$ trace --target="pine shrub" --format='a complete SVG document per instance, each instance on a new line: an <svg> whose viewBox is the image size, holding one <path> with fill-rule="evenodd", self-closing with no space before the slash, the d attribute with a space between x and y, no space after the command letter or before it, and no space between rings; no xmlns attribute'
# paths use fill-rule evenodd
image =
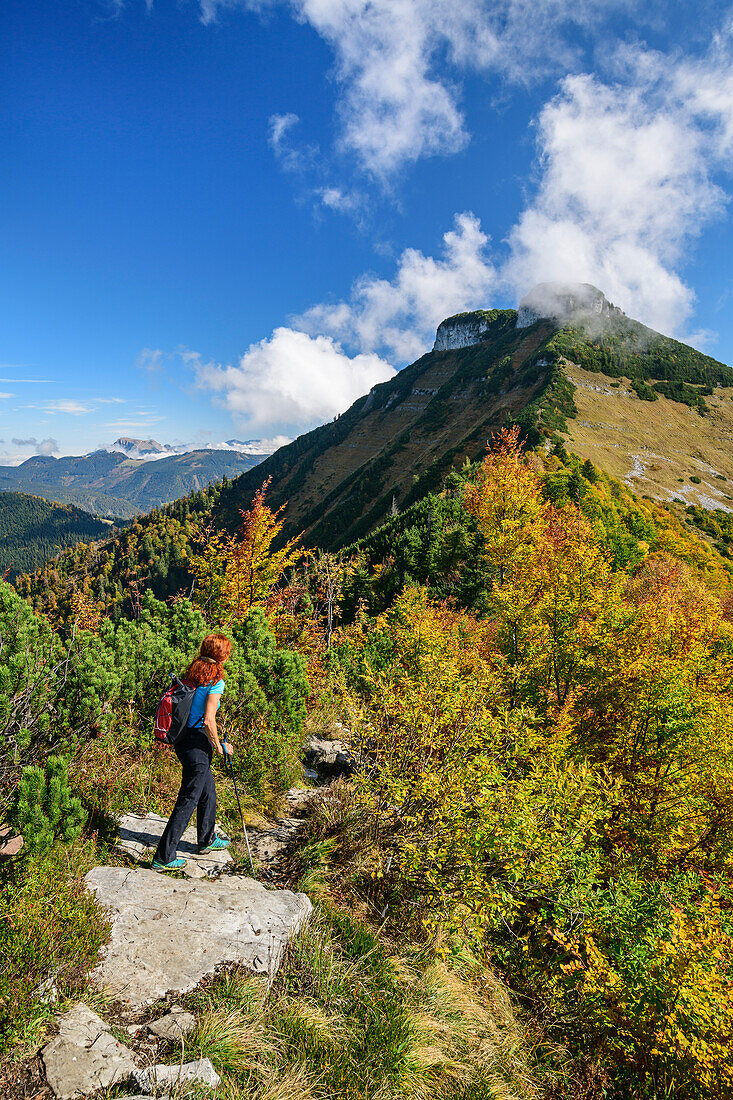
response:
<svg viewBox="0 0 733 1100"><path fill-rule="evenodd" d="M24 768L17 789L13 817L15 826L24 838L27 851L37 854L47 851L57 839L70 843L80 836L86 820L86 813L80 799L70 792L68 762L59 756L50 756L44 769L35 765Z"/></svg>

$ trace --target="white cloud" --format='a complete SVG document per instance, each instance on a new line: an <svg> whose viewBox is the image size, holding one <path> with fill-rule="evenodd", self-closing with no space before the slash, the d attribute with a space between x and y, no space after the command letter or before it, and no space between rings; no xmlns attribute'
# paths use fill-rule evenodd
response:
<svg viewBox="0 0 733 1100"><path fill-rule="evenodd" d="M317 190L316 194L323 206L335 212L346 214L355 214L363 208L363 197L355 192L345 190L339 187L329 186Z"/></svg>
<svg viewBox="0 0 733 1100"><path fill-rule="evenodd" d="M117 432L124 432L145 431L150 429L155 424L165 420L164 416L146 416L145 419L138 420L132 419L119 419L106 422L103 426Z"/></svg>
<svg viewBox="0 0 733 1100"><path fill-rule="evenodd" d="M290 328L278 327L269 338L251 346L236 366L225 366L199 361L193 363L199 384L222 395L221 401L247 432L256 432L277 425L297 433L321 423L344 411L359 397L376 384L387 380L395 374L394 368L374 354L359 354L350 358L330 336L313 337Z"/></svg>
<svg viewBox="0 0 733 1100"><path fill-rule="evenodd" d="M56 400L50 400L41 406L44 412L50 414L55 414L60 413L78 416L87 414L93 412L93 408L73 399L60 399Z"/></svg>
<svg viewBox="0 0 733 1100"><path fill-rule="evenodd" d="M606 13L637 8L637 0L465 0L457 4L452 0L199 0L202 22L213 23L221 11L242 8L255 12L274 5L287 6L298 21L309 24L331 47L335 61L335 77L340 93L337 109L341 125L340 146L355 155L362 168L382 179L423 156L452 154L463 148L469 139L461 107L459 78L465 71L494 72L510 81L528 84L552 72L577 68L583 51L571 44L572 32L579 27L589 34L601 34ZM271 119L271 142L287 168L301 167L300 155L284 143L298 116L288 113Z"/></svg>
<svg viewBox="0 0 733 1100"><path fill-rule="evenodd" d="M165 361L168 357L164 351L160 349L150 348L144 348L140 351L135 364L137 368L151 373L155 373L164 369Z"/></svg>
<svg viewBox="0 0 733 1100"><path fill-rule="evenodd" d="M303 149L296 148L292 143L291 138L293 129L297 126L300 120L297 114L291 112L282 114L273 114L269 119L269 127L268 142L280 164L288 172L302 172L312 165L318 152L317 147L313 146L307 146Z"/></svg>
<svg viewBox="0 0 733 1100"><path fill-rule="evenodd" d="M0 392L0 399L7 399L12 397L15 396L13 393L7 392Z"/></svg>
<svg viewBox="0 0 733 1100"><path fill-rule="evenodd" d="M54 438L50 437L39 441L33 436L28 438L12 438L11 442L16 446L24 448L32 447L36 455L53 455L59 451L59 444Z"/></svg>
<svg viewBox="0 0 733 1100"><path fill-rule="evenodd" d="M455 312L486 305L496 281L496 270L486 254L488 240L475 216L470 212L456 215L454 228L443 235L443 258L436 259L412 248L407 249L400 255L395 276L390 280L367 274L356 281L348 301L316 305L295 321L296 326L314 335L326 333L356 350L369 352L380 351L404 364L431 347L437 325L447 316Z"/></svg>
<svg viewBox="0 0 733 1100"><path fill-rule="evenodd" d="M58 380L22 378L12 377L0 377L0 382L23 383L33 383L56 384ZM3 367L7 369L15 366L22 367L22 364L0 364Z"/></svg>
<svg viewBox="0 0 733 1100"><path fill-rule="evenodd" d="M720 168L729 169L733 147L733 62L719 41L711 58L680 62L639 48L619 54L619 74L625 82L604 83L593 75L572 76L564 79L560 93L541 110L538 123L540 181L535 195L509 235L511 255L503 274L518 294L541 280L588 281L600 287L616 304L663 332L684 331L695 297L677 271L690 242L724 207L726 197L715 176Z"/></svg>
<svg viewBox="0 0 733 1100"><path fill-rule="evenodd" d="M185 362L195 370L199 385L220 395L220 401L249 432L278 429L296 434L340 414L375 384L391 379L396 372L384 356L388 355L403 363L430 348L439 321L452 312L485 304L497 276L485 253L487 241L474 214L466 213L456 216L454 228L443 236L443 254L438 260L412 248L404 251L398 260L396 273L391 280L367 274L357 281L347 302L316 305L289 327L278 327L271 337L251 346L235 367L204 362L195 352L180 352Z"/></svg>

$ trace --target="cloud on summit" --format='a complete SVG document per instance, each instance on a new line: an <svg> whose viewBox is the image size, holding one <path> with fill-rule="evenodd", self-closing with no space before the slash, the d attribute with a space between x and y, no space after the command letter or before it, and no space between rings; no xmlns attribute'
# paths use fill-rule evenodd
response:
<svg viewBox="0 0 733 1100"><path fill-rule="evenodd" d="M722 183L733 167L733 61L729 38L717 37L708 56L694 61L674 59L638 48L622 50L617 57L617 79L606 81L587 74L565 78L558 94L542 108L537 122L538 182L536 190L509 235L510 254L504 268L505 282L519 294L536 282L552 279L592 282L628 312L665 333L683 333L694 304L694 293L677 270L692 240L725 209L727 198Z"/></svg>

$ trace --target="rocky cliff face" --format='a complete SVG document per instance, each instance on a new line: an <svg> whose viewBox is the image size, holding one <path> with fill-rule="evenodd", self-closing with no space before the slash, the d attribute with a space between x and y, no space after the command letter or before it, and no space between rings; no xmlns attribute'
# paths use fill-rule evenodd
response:
<svg viewBox="0 0 733 1100"><path fill-rule="evenodd" d="M438 327L433 351L448 351L474 346L491 339L496 335L498 326L509 327L510 323L518 329L526 328L541 320L550 320L558 324L581 322L588 329L605 325L609 319L626 316L608 301L600 290L590 284L540 283L521 300L518 312L511 310L479 310L457 314L446 319Z"/></svg>
<svg viewBox="0 0 733 1100"><path fill-rule="evenodd" d="M590 284L541 283L534 287L520 302L517 320L517 328L528 327L540 320L549 319L560 324L577 321L602 323L615 317L625 316L621 310L611 304L600 290Z"/></svg>
<svg viewBox="0 0 733 1100"><path fill-rule="evenodd" d="M516 320L516 310L477 310L452 316L442 322L437 330L433 351L447 351L473 346L490 339L496 334L497 326L504 327Z"/></svg>

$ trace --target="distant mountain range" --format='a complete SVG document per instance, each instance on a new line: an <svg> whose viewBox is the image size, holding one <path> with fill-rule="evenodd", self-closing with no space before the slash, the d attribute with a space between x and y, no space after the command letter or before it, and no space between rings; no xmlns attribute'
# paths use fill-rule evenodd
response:
<svg viewBox="0 0 733 1100"><path fill-rule="evenodd" d="M59 458L37 455L14 467L0 466L0 491L14 491L43 497L51 501L72 504L96 516L126 519L150 510L227 477L235 477L259 464L266 455L259 453L245 453L233 448L224 450L200 449L179 454L167 452L157 441L121 438L108 450L99 450L84 456Z"/></svg>
<svg viewBox="0 0 733 1100"><path fill-rule="evenodd" d="M242 441L234 439L205 445L175 444L161 444L154 439L143 440L127 437L121 437L108 447L99 448L104 451L119 452L133 459L156 460L178 454L187 454L200 451L218 451L227 452L231 451L260 458L268 456L273 450L272 443L264 440L250 440Z"/></svg>

